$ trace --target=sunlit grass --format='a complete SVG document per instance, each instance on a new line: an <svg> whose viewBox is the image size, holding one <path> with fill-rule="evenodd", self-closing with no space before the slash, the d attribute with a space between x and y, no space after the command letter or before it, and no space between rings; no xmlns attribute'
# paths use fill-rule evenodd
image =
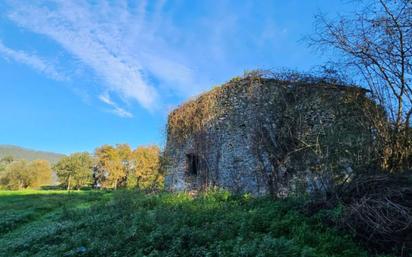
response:
<svg viewBox="0 0 412 257"><path fill-rule="evenodd" d="M278 201L264 198L256 199L249 196L233 196L226 192L215 192L195 197L185 194L177 194L163 193L147 195L142 193L130 191L107 192L103 191L76 191L68 193L64 191L42 191L27 190L21 191L0 193L0 256L234 256L279 256L290 257L307 256L366 257L370 255L359 246L347 235L343 235L324 225L319 218L307 218L298 211L299 201L293 199Z"/></svg>

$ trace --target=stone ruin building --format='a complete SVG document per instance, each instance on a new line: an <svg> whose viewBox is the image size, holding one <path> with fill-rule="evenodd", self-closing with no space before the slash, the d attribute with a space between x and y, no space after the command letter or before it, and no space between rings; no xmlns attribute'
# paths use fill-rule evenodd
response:
<svg viewBox="0 0 412 257"><path fill-rule="evenodd" d="M355 169L360 169L368 158L372 158L371 141L373 137L368 121L368 111L376 107L365 95L366 91L357 87L343 86L312 78L283 79L250 75L243 78L236 78L225 84L199 96L198 98L185 103L170 113L167 128L167 141L165 150L166 170L165 188L172 191L182 191L201 190L211 188L223 188L236 193L251 193L255 195L272 194L280 196L301 190L306 191L323 190L333 182L345 179Z"/></svg>

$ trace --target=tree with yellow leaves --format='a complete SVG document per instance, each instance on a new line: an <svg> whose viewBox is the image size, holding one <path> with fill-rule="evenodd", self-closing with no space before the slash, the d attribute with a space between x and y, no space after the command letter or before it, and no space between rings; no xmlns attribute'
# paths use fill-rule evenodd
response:
<svg viewBox="0 0 412 257"><path fill-rule="evenodd" d="M160 171L160 151L159 147L155 146L148 146L146 147L139 147L135 150L134 150L132 155L133 159L133 172L130 173L128 179L128 187L135 187L141 189L148 189L161 188L163 185L164 178L162 173Z"/></svg>
<svg viewBox="0 0 412 257"><path fill-rule="evenodd" d="M115 148L116 151L121 163L123 171L124 176L119 182L119 187L125 187L127 184L127 179L130 173L133 172L133 165L134 167L133 160L133 152L131 148L128 144L117 144Z"/></svg>
<svg viewBox="0 0 412 257"><path fill-rule="evenodd" d="M161 188L163 185L163 176L160 170L160 149L156 146L139 147L133 151L128 144L119 144L114 147L109 145L103 145L95 150L96 165L94 170L95 186L105 188L111 188L116 189L121 187L147 189Z"/></svg>
<svg viewBox="0 0 412 257"><path fill-rule="evenodd" d="M117 149L112 146L108 145L103 145L95 150L95 155L97 163L95 167L95 184L99 185L100 187L117 189L127 175L123 166L122 160Z"/></svg>

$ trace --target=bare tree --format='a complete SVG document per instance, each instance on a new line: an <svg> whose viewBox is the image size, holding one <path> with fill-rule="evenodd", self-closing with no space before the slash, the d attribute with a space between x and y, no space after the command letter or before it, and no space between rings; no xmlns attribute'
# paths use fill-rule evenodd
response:
<svg viewBox="0 0 412 257"><path fill-rule="evenodd" d="M390 171L401 170L410 165L412 148L411 135L412 95L412 0L381 0L361 1L352 1L360 6L358 10L348 16L341 16L336 20L329 20L323 15L317 15L316 20L316 34L309 38L310 45L320 49L333 51L331 62L357 78L357 82L370 90L372 96L380 105L384 107L389 117L389 122L377 124L383 138L384 146L382 152L382 166ZM386 129L381 125L386 123Z"/></svg>

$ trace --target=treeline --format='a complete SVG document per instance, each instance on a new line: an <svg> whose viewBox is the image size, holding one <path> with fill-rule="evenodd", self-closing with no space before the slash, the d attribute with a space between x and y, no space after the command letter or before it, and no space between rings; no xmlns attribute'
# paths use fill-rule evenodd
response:
<svg viewBox="0 0 412 257"><path fill-rule="evenodd" d="M96 149L93 156L88 153L75 153L63 158L53 167L62 185L68 190L91 186L95 188L108 188L112 189L125 188L154 189L162 188L164 178L160 166L160 149L156 146L139 147L134 150L127 144L120 144L115 146L104 145Z"/></svg>
<svg viewBox="0 0 412 257"><path fill-rule="evenodd" d="M5 189L14 190L39 187L43 185L49 185L52 180L52 170L50 165L48 161L44 160L35 160L30 162L23 160L14 160L14 158L9 156L10 157L5 157L0 160L0 187Z"/></svg>
<svg viewBox="0 0 412 257"><path fill-rule="evenodd" d="M161 167L160 149L156 146L137 147L134 151L128 144L119 144L115 146L106 145L96 148L94 154L85 152L79 153L74 153L61 159L55 165L51 166L48 161L40 160L29 162L22 160L15 160L11 157L6 157L0 160L0 188L14 190L29 188L35 188L46 185L50 185L52 180L52 170L56 173L61 186L68 190L77 189L88 187L113 189L124 188L136 188L144 190L159 189L163 187L164 176Z"/></svg>

